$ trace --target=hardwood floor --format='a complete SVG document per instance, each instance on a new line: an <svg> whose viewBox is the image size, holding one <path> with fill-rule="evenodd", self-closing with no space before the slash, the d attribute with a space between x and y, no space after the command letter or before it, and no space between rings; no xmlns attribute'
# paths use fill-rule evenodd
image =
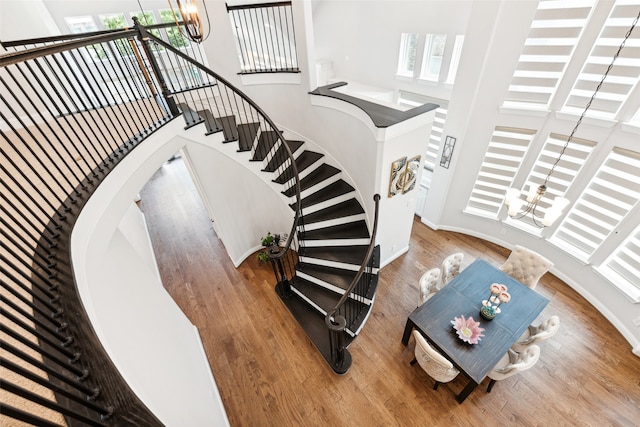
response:
<svg viewBox="0 0 640 427"><path fill-rule="evenodd" d="M364 425L387 426L449 425L462 426L495 425L640 426L640 360L617 330L577 293L551 274L544 275L536 290L551 300L537 321L557 313L561 319L561 329L555 337L541 344L541 360L530 370L497 383L490 394L486 393L487 379L460 405L454 398L467 382L462 375L433 391L433 381L417 365L411 366L413 339L407 348L400 342L406 319L415 306L418 296L417 283L423 271L439 266L444 256L457 251L465 252L464 267L480 256L498 266L507 258L508 250L484 241L457 233L432 230L415 219L409 252L382 269L373 312L361 335L350 347L354 364L344 376L335 375L275 294L272 269L250 256L237 270L228 259L222 243L217 237L180 159L162 167L141 193L140 206L146 216L164 285L180 307L198 328L230 422L232 426Z"/></svg>

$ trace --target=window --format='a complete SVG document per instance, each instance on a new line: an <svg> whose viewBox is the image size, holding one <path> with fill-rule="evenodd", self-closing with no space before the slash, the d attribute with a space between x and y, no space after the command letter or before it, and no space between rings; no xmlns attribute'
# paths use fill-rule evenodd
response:
<svg viewBox="0 0 640 427"><path fill-rule="evenodd" d="M502 127L496 127L494 131L468 202L465 212L493 218L497 218L504 201L506 190L511 186L534 136L537 131L525 129L517 129Z"/></svg>
<svg viewBox="0 0 640 427"><path fill-rule="evenodd" d="M255 7L241 6L227 6L236 41L236 45L241 66L241 73L275 72L279 71L298 72L298 65L292 9L290 3L284 2L282 3L270 3L264 6Z"/></svg>
<svg viewBox="0 0 640 427"><path fill-rule="evenodd" d="M75 17L65 17L65 21L71 32L75 34L79 33L92 32L98 31L98 28L91 16L79 16ZM108 58L107 50L100 44L95 44L87 48L93 60L100 60Z"/></svg>
<svg viewBox="0 0 640 427"><path fill-rule="evenodd" d="M570 210L549 241L580 259L586 261L614 231L640 201L640 153L619 148L615 148L608 156L588 185L586 189Z"/></svg>
<svg viewBox="0 0 640 427"><path fill-rule="evenodd" d="M547 190L538 204L537 215L543 216L556 197L564 197L592 150L596 146L596 142L573 137L566 149L547 184ZM566 143L568 136L551 133L547 139L527 178L526 182L536 188L542 184ZM534 226L531 216L525 216L517 221ZM532 228L535 232L539 232L537 228Z"/></svg>
<svg viewBox="0 0 640 427"><path fill-rule="evenodd" d="M464 40L464 35L456 35L453 52L447 77L446 82L448 84L453 84L456 76L462 51Z"/></svg>
<svg viewBox="0 0 640 427"><path fill-rule="evenodd" d="M620 288L636 302L640 302L640 283L638 279L640 276L640 227L639 225L597 270Z"/></svg>
<svg viewBox="0 0 640 427"><path fill-rule="evenodd" d="M581 114L601 80L631 25L638 14L638 4L631 4L627 1L617 1L614 6L577 78L562 110L568 112ZM625 45L590 107L589 114L607 119L613 119L636 86L640 80L640 31L634 30Z"/></svg>
<svg viewBox="0 0 640 427"><path fill-rule="evenodd" d="M440 149L447 112L447 106L441 106L435 110L435 115L425 157L424 168L430 171L433 171L435 167Z"/></svg>
<svg viewBox="0 0 640 427"><path fill-rule="evenodd" d="M414 71L416 59L418 39L419 35L414 33L403 33L401 36L400 50L399 55L397 74L401 76L412 77L414 76Z"/></svg>
<svg viewBox="0 0 640 427"><path fill-rule="evenodd" d="M443 60L446 39L446 35L442 34L427 34L423 59L420 76L421 79L433 81L438 81Z"/></svg>
<svg viewBox="0 0 640 427"><path fill-rule="evenodd" d="M178 49L183 48L189 46L188 38L183 35L181 31L177 26L173 26L165 29L167 35L168 41L173 47ZM162 23L174 23L177 18L179 23L182 19L178 10L175 11L175 18L173 12L169 9L165 9L159 11Z"/></svg>
<svg viewBox="0 0 640 427"><path fill-rule="evenodd" d="M131 12L131 17L137 17L139 21L142 26L147 26L156 24L155 18L151 12ZM161 38L159 29L152 29L148 31L154 36L158 38ZM152 43L151 45L153 49L157 50L161 50L164 48L156 43Z"/></svg>
<svg viewBox="0 0 640 427"><path fill-rule="evenodd" d="M110 15L101 15L99 16L105 28L110 30L121 29L126 28L128 24L123 14L112 14ZM116 40L115 44L118 51L121 55L130 55L134 52L131 47L127 41L123 40Z"/></svg>
<svg viewBox="0 0 640 427"><path fill-rule="evenodd" d="M593 0L580 0L569 2L553 0L541 0L532 24L506 97L503 102L503 106L507 107L547 109L557 87L591 13Z"/></svg>
<svg viewBox="0 0 640 427"><path fill-rule="evenodd" d="M99 31L92 17L90 16L77 16L75 17L64 17L65 21L71 32L75 34L80 33Z"/></svg>

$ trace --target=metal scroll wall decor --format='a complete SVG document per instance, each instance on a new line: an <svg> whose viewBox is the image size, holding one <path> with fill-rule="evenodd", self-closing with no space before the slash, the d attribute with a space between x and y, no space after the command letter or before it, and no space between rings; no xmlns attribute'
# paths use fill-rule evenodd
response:
<svg viewBox="0 0 640 427"><path fill-rule="evenodd" d="M453 152L455 146L456 138L447 135L444 145L440 162L440 166L448 169L452 158Z"/></svg>
<svg viewBox="0 0 640 427"><path fill-rule="evenodd" d="M398 194L404 194L414 189L416 184L418 171L420 166L421 156L418 155L411 158L403 157L397 160L392 163L390 178L388 197L392 197Z"/></svg>

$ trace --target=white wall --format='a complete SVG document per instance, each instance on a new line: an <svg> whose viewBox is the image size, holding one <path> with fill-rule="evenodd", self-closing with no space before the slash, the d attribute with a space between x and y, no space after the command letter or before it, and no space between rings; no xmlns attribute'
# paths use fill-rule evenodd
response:
<svg viewBox="0 0 640 427"><path fill-rule="evenodd" d="M197 331L163 288L142 214L133 203L134 198L156 170L183 145L183 140L174 137L184 126L177 120L165 126L125 158L107 177L84 207L73 230L71 238L71 254L74 273L81 298L96 334L115 365L135 393L166 426L228 426L228 420Z"/></svg>
<svg viewBox="0 0 640 427"><path fill-rule="evenodd" d="M426 34L447 34L446 54L452 51L455 35L464 34L473 2L468 0L428 0L378 1L356 0L323 0L317 2L313 16L315 47L315 60L323 59L332 60L335 76L383 88L404 90L442 99L449 99L451 88L446 85L409 79L396 76L401 33L416 33L420 34L416 65L421 62Z"/></svg>
<svg viewBox="0 0 640 427"><path fill-rule="evenodd" d="M0 40L5 41L10 41L28 38L46 37L59 34L56 24L48 12L44 0L0 0Z"/></svg>
<svg viewBox="0 0 640 427"><path fill-rule="evenodd" d="M282 187L269 181L276 176L260 171L262 164L258 162L250 162L250 153L237 153L237 143L223 144L220 135L203 136L202 125L200 133L196 127L189 134L190 138L184 149L184 155L203 198L231 260L237 266L246 258L261 248L261 238L268 233L290 233L293 220L293 210L288 207L289 199L280 194Z"/></svg>

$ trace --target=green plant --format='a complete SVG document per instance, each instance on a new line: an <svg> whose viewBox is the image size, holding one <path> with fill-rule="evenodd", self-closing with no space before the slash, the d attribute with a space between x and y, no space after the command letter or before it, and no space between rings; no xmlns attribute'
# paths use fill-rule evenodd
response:
<svg viewBox="0 0 640 427"><path fill-rule="evenodd" d="M280 240L280 235L276 234L272 235L269 231L266 236L261 238L261 242L262 246L267 247L267 248L273 245L279 244ZM269 259L265 249L257 254L258 260L262 263L266 263Z"/></svg>

